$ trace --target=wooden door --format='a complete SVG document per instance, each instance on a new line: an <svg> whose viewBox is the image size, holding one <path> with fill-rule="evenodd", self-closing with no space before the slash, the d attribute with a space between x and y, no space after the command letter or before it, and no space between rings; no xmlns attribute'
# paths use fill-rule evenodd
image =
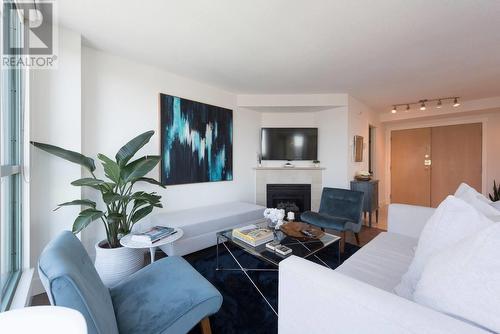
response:
<svg viewBox="0 0 500 334"><path fill-rule="evenodd" d="M473 124L464 124L448 126L432 127L431 132L432 164L431 179L431 205L436 208L448 195L453 194L461 182L465 182L480 192L482 187L482 123L475 123Z"/></svg>
<svg viewBox="0 0 500 334"><path fill-rule="evenodd" d="M431 128L413 129L392 131L391 138L391 203L401 203L425 206L430 206L431 202L431 184L430 167L425 165L425 160L429 159L431 146Z"/></svg>

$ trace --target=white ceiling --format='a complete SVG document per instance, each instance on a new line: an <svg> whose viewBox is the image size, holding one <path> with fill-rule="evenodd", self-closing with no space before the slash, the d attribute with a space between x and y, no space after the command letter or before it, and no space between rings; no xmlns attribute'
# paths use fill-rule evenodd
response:
<svg viewBox="0 0 500 334"><path fill-rule="evenodd" d="M59 5L60 24L82 33L85 43L92 47L163 68L169 71L208 83L236 93L250 94L349 93L376 109L387 111L391 104L436 97L458 95L467 100L500 95L500 0L230 0L180 0L176 1L154 0L147 1L129 0L60 0Z"/></svg>

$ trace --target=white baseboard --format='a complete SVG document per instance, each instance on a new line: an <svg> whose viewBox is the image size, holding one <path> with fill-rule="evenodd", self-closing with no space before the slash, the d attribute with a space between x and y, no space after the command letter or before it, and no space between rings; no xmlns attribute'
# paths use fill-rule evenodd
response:
<svg viewBox="0 0 500 334"><path fill-rule="evenodd" d="M17 285L13 299L9 309L16 309L23 308L30 305L32 294L33 280L34 268L24 269Z"/></svg>
<svg viewBox="0 0 500 334"><path fill-rule="evenodd" d="M45 293L45 291L40 279L37 274L33 279L32 281L31 296L32 297L39 294Z"/></svg>

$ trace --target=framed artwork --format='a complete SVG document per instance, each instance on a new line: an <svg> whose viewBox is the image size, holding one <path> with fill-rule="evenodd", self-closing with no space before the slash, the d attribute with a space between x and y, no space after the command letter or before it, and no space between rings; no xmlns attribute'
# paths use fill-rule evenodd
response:
<svg viewBox="0 0 500 334"><path fill-rule="evenodd" d="M165 94L159 94L161 161L160 180L163 185L173 185L206 182L229 181L233 179L232 149L233 139L233 114L232 110Z"/></svg>
<svg viewBox="0 0 500 334"><path fill-rule="evenodd" d="M362 162L363 160L363 152L364 140L363 136L355 135L354 138L354 161L357 162Z"/></svg>

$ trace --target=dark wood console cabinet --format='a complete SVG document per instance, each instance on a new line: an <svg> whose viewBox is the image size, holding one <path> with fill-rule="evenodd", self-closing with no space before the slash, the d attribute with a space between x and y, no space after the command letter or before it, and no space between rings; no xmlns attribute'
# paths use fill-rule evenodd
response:
<svg viewBox="0 0 500 334"><path fill-rule="evenodd" d="M350 186L351 184L351 190L361 191L365 193L363 207L363 209L365 220L367 212L369 216L369 228L372 224L372 214L374 210L376 214L376 222L378 223L379 204L378 193L378 186L379 180L362 181L352 180Z"/></svg>

